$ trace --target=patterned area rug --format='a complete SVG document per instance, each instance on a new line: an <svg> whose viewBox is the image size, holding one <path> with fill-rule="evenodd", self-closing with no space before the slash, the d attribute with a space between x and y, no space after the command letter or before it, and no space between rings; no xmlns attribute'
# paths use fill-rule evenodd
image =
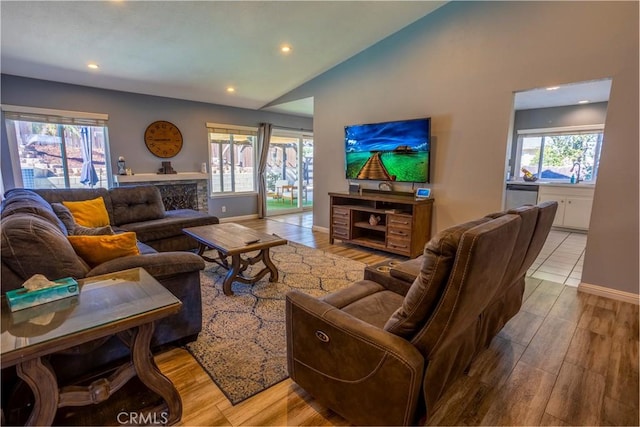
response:
<svg viewBox="0 0 640 427"><path fill-rule="evenodd" d="M285 326L285 293L294 288L315 296L320 296L334 291L362 278L365 264L291 242L286 245L271 248L270 255L279 272L279 280L275 283L268 282L268 275L252 286L240 283L232 283L233 296L225 296L222 290L222 283L226 270L213 263L208 263L201 276L203 315L203 328L197 340L186 347L234 405L287 378ZM263 267L262 262L250 268L254 273ZM206 255L214 256L212 251Z"/></svg>

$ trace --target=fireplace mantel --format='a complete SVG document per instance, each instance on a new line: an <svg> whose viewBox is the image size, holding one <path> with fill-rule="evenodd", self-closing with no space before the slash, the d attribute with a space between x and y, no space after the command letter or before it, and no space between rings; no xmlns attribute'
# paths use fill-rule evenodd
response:
<svg viewBox="0 0 640 427"><path fill-rule="evenodd" d="M114 175L114 184L120 184L130 183L151 182L173 181L190 180L208 180L208 174L199 172L180 172L182 173L170 174L140 173L141 174L127 175Z"/></svg>

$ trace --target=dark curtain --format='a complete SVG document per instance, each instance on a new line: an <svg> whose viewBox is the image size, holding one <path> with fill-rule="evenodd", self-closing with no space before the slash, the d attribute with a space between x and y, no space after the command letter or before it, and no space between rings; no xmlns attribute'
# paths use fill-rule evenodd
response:
<svg viewBox="0 0 640 427"><path fill-rule="evenodd" d="M260 219L265 217L267 208L266 169L271 135L272 133L272 125L268 123L261 123L258 130L258 136L257 140L259 157L258 162L258 215Z"/></svg>

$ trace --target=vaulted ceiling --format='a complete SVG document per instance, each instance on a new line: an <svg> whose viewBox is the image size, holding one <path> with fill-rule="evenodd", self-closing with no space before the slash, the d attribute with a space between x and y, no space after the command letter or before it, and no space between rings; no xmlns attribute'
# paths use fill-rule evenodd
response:
<svg viewBox="0 0 640 427"><path fill-rule="evenodd" d="M180 1L1 1L0 5L1 21L1 73L109 89L254 109L260 108L426 15L447 2L439 1ZM305 115L312 114L312 105L307 99L282 107L290 113ZM285 44L291 48L289 54L280 51ZM97 64L97 69L89 69L88 64Z"/></svg>

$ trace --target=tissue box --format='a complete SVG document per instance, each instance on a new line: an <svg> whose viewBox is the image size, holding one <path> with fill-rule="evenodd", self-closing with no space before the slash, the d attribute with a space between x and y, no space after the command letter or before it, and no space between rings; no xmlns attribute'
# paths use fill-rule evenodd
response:
<svg viewBox="0 0 640 427"><path fill-rule="evenodd" d="M53 281L57 285L42 289L30 291L24 288L17 289L6 292L6 296L9 307L12 312L38 305L77 295L79 294L79 287L76 280L70 277Z"/></svg>

